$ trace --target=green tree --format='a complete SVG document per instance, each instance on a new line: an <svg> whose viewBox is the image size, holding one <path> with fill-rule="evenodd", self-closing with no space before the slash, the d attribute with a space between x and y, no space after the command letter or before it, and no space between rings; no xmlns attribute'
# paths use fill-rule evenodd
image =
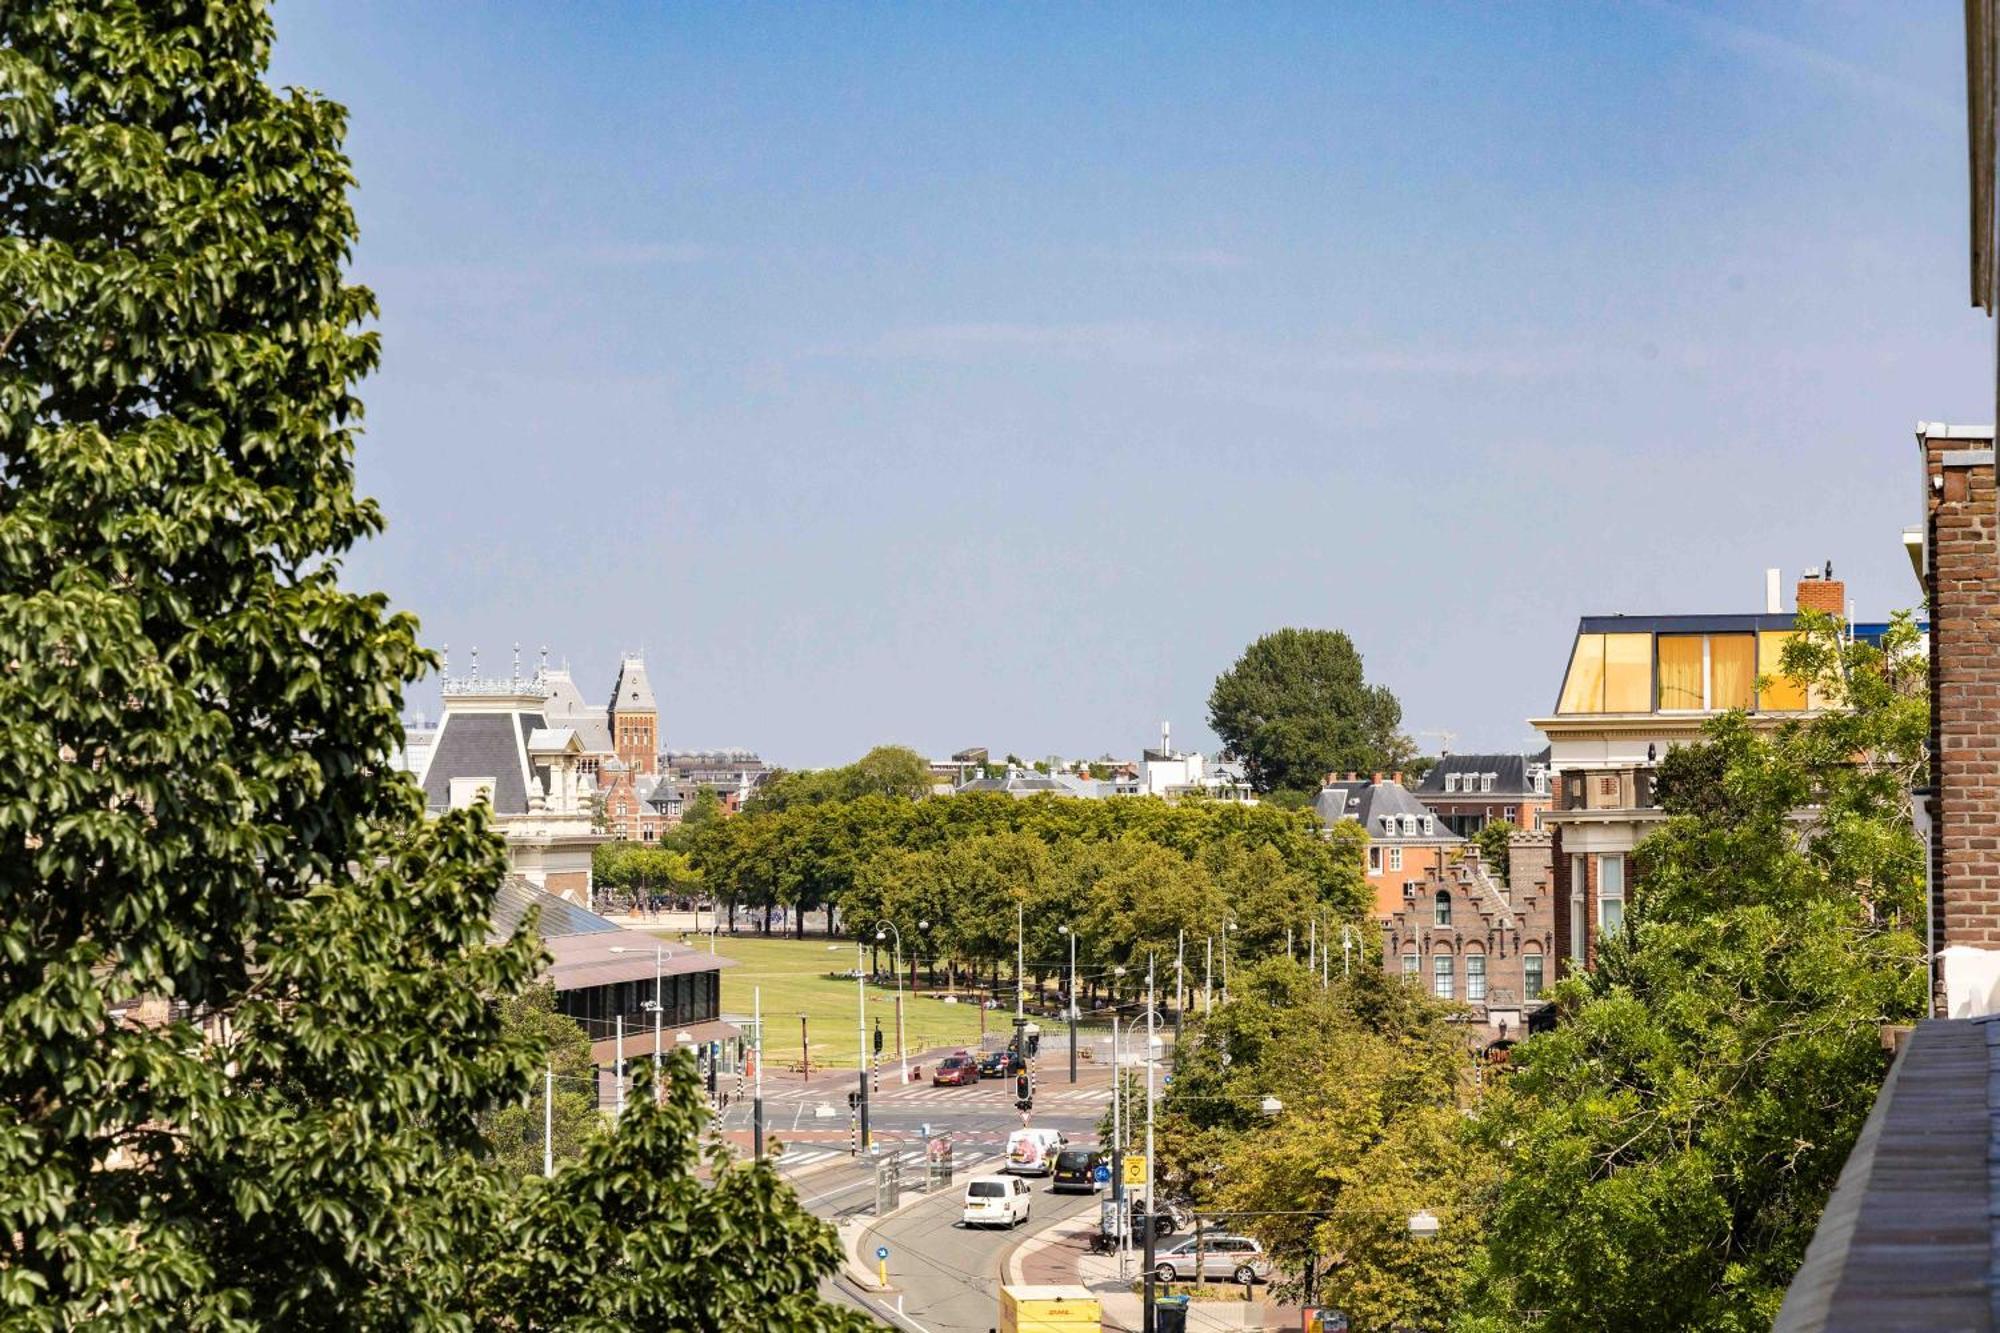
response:
<svg viewBox="0 0 2000 1333"><path fill-rule="evenodd" d="M1597 970L1556 988L1563 1021L1515 1049L1516 1071L1485 1121L1493 1142L1505 1148L1508 1172L1491 1225L1494 1301L1512 1326L1560 1330L1767 1329L1886 1070L1880 1026L1915 1021L1926 1002L1921 943L1923 849L1910 824L1906 792L1923 769L1928 730L1923 661L1908 617L1898 617L1881 647L1846 642L1835 622L1819 617L1786 655L1786 673L1812 682L1837 710L1761 732L1739 713L1713 720L1695 753L1669 757L1664 826L1639 847L1627 928L1604 942Z"/></svg>
<svg viewBox="0 0 2000 1333"><path fill-rule="evenodd" d="M556 1011L554 988L544 982L498 1000L502 1033L539 1053L545 1071L553 1073L553 1159L560 1166L576 1160L587 1137L602 1131L602 1116L598 1105L597 1074L588 1037L574 1020ZM522 1100L494 1108L481 1115L481 1128L494 1164L507 1180L517 1183L542 1175L545 1116L543 1101L547 1084L537 1079Z"/></svg>
<svg viewBox="0 0 2000 1333"><path fill-rule="evenodd" d="M634 1065L634 1086L618 1131L586 1139L579 1165L520 1195L523 1204L477 1277L476 1310L481 1323L494 1328L865 1330L877 1327L866 1315L819 1299L816 1282L839 1263L840 1245L831 1226L802 1211L770 1163L740 1164L720 1145L697 1151L709 1113L691 1052L671 1056L665 1085L656 1097L651 1065Z"/></svg>
<svg viewBox="0 0 2000 1333"><path fill-rule="evenodd" d="M723 817L723 809L720 797L713 788L703 787L698 790L683 815L683 824L692 829L711 823Z"/></svg>
<svg viewBox="0 0 2000 1333"><path fill-rule="evenodd" d="M1487 822L1473 836L1473 841L1489 874L1503 886L1508 885L1510 868L1509 839L1518 829L1511 821L1500 819Z"/></svg>
<svg viewBox="0 0 2000 1333"><path fill-rule="evenodd" d="M355 236L339 106L264 83L273 26L253 0L13 0L0 7L0 655L0 1203L0 1323L20 1328L294 1329L519 1326L518 1311L478 1305L476 1291L542 1213L515 1214L486 1155L481 1117L529 1094L541 1056L492 1003L528 986L541 965L530 931L489 945L490 909L506 860L482 809L426 820L420 792L386 763L400 743L401 688L436 662L383 597L340 588L340 558L382 520L353 490L354 382L376 364L372 297L341 272ZM832 1244L765 1173L715 1235L702 1208L668 1216L680 1196L647 1195L632 1229L678 1232L686 1249L767 1239L774 1251L723 1273L771 1309L806 1309ZM617 1193L607 1171L672 1167L695 1137L685 1122L640 1119L559 1180L568 1199ZM542 1295L550 1323L580 1323L587 1312Z"/></svg>
<svg viewBox="0 0 2000 1333"><path fill-rule="evenodd" d="M1412 743L1400 732L1401 706L1387 687L1366 684L1361 656L1345 632L1287 628L1266 635L1251 644L1232 667L1217 678L1209 700L1209 724L1230 755L1244 763L1249 778L1259 791L1314 791L1331 771L1388 771L1416 755Z"/></svg>

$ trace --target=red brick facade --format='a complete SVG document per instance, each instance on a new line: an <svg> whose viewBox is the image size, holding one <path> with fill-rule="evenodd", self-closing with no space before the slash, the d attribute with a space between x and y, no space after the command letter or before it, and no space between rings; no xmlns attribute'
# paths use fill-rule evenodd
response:
<svg viewBox="0 0 2000 1333"><path fill-rule="evenodd" d="M1933 778L1931 855L1933 915L1940 928L1936 945L2000 949L2000 551L1995 551L1996 489L1991 439L1965 439L1924 436L1927 505L1925 589L1930 611Z"/></svg>

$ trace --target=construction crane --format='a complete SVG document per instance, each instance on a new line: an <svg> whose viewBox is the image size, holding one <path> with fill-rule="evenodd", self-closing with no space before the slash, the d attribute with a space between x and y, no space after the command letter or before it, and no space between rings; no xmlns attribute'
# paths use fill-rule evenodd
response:
<svg viewBox="0 0 2000 1333"><path fill-rule="evenodd" d="M1451 753L1451 745L1459 733L1450 730L1438 729L1419 731L1418 736L1434 736L1440 738L1441 743L1439 749L1440 758Z"/></svg>

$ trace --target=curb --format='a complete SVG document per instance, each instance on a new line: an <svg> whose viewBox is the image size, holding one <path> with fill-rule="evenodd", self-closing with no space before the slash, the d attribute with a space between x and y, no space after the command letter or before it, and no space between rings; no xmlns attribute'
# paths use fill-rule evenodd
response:
<svg viewBox="0 0 2000 1333"><path fill-rule="evenodd" d="M859 1249L862 1240L878 1225L922 1203L944 1196L935 1191L905 1191L905 1196L896 1207L884 1214L851 1218L838 1224L845 1260L843 1275L851 1282L870 1292L893 1291L893 1286L883 1286Z"/></svg>

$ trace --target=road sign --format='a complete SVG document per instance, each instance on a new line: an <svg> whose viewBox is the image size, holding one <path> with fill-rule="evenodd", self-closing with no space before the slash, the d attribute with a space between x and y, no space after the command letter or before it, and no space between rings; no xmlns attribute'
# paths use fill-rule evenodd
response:
<svg viewBox="0 0 2000 1333"><path fill-rule="evenodd" d="M878 1260L886 1260L889 1256L889 1249L885 1246L878 1246L875 1253Z"/></svg>
<svg viewBox="0 0 2000 1333"><path fill-rule="evenodd" d="M1146 1160L1144 1154L1128 1154L1122 1158L1123 1168L1123 1184L1128 1188L1144 1188L1147 1179Z"/></svg>
<svg viewBox="0 0 2000 1333"><path fill-rule="evenodd" d="M1108 1165L1101 1163L1094 1168L1093 1177L1097 1184L1109 1184L1111 1177L1111 1171Z"/></svg>

